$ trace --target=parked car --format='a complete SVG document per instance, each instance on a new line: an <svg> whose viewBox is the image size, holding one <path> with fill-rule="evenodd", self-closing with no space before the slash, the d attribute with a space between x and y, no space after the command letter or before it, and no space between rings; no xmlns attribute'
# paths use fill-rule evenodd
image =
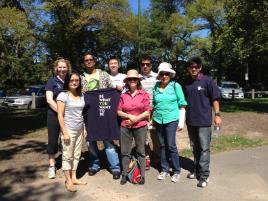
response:
<svg viewBox="0 0 268 201"><path fill-rule="evenodd" d="M4 91L5 90L0 90L0 104L3 103L3 102L5 98L4 98L6 95Z"/></svg>
<svg viewBox="0 0 268 201"><path fill-rule="evenodd" d="M32 93L35 93L36 101L36 107L41 107L46 105L45 92L45 86L43 85L33 85L28 87L24 90L20 92L18 92L13 96L7 96L4 100L3 104L10 107L29 108L31 107L32 101Z"/></svg>
<svg viewBox="0 0 268 201"><path fill-rule="evenodd" d="M221 92L221 98L226 99L232 99L232 94L234 91L234 99L244 99L244 91L243 93L242 88L239 87L238 83L231 81L221 81L219 84L220 94Z"/></svg>

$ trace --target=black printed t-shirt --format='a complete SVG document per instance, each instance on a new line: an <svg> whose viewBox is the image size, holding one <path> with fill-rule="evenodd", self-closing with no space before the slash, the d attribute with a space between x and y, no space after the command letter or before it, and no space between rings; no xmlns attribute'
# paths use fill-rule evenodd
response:
<svg viewBox="0 0 268 201"><path fill-rule="evenodd" d="M120 93L115 89L109 88L104 88L106 89L101 89L93 91L89 91L84 94L85 104L85 110L84 110L86 122L87 138L88 141L111 140L118 140L120 131L119 130L119 124L117 116L117 109L120 97Z"/></svg>

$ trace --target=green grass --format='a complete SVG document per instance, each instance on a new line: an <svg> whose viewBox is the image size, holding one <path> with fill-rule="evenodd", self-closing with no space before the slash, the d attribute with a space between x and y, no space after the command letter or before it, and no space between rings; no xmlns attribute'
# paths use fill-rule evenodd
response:
<svg viewBox="0 0 268 201"><path fill-rule="evenodd" d="M237 135L229 135L227 136L220 136L218 140L218 141L215 142L214 139L212 139L211 144L211 151L212 153L216 153L225 151L234 150L240 150L242 149L255 147L259 146L268 145L268 139L250 139ZM191 157L193 155L192 154L191 150L187 149L189 150L182 150L180 153L181 156L187 157Z"/></svg>
<svg viewBox="0 0 268 201"><path fill-rule="evenodd" d="M268 113L268 98L257 98L253 100L251 99L237 100L231 101L233 100L223 100L219 103L221 103L221 111L224 112L237 112L246 111L253 112Z"/></svg>

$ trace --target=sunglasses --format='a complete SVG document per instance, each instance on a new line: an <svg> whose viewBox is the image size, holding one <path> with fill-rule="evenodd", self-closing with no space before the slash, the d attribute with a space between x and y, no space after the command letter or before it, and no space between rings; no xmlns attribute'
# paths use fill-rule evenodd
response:
<svg viewBox="0 0 268 201"><path fill-rule="evenodd" d="M150 66L151 66L151 63L141 63L142 66L147 66L145 65Z"/></svg>
<svg viewBox="0 0 268 201"><path fill-rule="evenodd" d="M170 76L170 73L168 72L163 72L159 74L161 75L159 76L165 76L163 75L167 76Z"/></svg>
<svg viewBox="0 0 268 201"><path fill-rule="evenodd" d="M94 61L94 59L85 59L84 62Z"/></svg>
<svg viewBox="0 0 268 201"><path fill-rule="evenodd" d="M191 68L199 69L202 67L195 64L191 64L189 67L189 68L193 69Z"/></svg>
<svg viewBox="0 0 268 201"><path fill-rule="evenodd" d="M127 81L136 81L140 78L127 78Z"/></svg>

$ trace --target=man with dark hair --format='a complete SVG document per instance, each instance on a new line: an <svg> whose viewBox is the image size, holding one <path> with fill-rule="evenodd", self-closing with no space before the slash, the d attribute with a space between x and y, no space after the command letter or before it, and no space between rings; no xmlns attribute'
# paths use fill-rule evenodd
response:
<svg viewBox="0 0 268 201"><path fill-rule="evenodd" d="M95 57L90 53L85 53L83 59L84 57L84 65L86 68L87 72L83 73L81 77L82 81L83 93L88 91L93 93L94 91L101 90L108 88L113 88L112 81L108 73L99 69L95 68L96 61ZM103 144L105 148L105 152L110 166L110 169L113 175L113 179L120 179L120 173L121 169L120 168L119 157L115 147L112 141L117 139L111 140L109 134L115 131L114 130L109 133L104 133L104 137L108 139L103 140ZM98 154L99 151L97 145L97 140L89 140L90 137L94 137L93 133L89 133L88 138L89 164L88 173L91 176L95 175L100 169L100 160ZM85 94L85 101L87 101L87 94ZM103 135L103 133L96 133L100 135ZM104 128L104 125L101 127ZM93 125L96 126L97 124ZM93 100L93 98L90 99Z"/></svg>
<svg viewBox="0 0 268 201"><path fill-rule="evenodd" d="M149 92L150 99L150 103L152 107L152 98L153 88L156 82L157 73L153 72L152 69L152 60L150 56L146 55L145 55L141 57L140 64L140 74L142 87L148 94ZM151 131L147 133L146 146L146 169L148 170L150 167L150 162L149 153L148 153L150 149L149 148L148 136L149 134L150 133L152 137L153 133L153 129L152 131L153 126L151 125L150 124L148 128Z"/></svg>
<svg viewBox="0 0 268 201"><path fill-rule="evenodd" d="M122 92L124 87L124 83L123 80L125 79L126 75L121 73L119 73L120 63L119 59L117 57L113 56L109 58L107 63L108 63L109 70L110 74L110 77L112 81L113 87Z"/></svg>
<svg viewBox="0 0 268 201"><path fill-rule="evenodd" d="M198 57L192 57L186 64L187 69L189 73L189 79L185 82L184 87L185 96L188 104L186 110L186 122L191 146L193 151L194 159L194 171L191 172L186 176L191 179L197 178L198 182L197 186L203 188L207 186L209 179L210 169L209 171L210 157L211 126L212 124L212 106L214 110L214 124L219 127L221 123L220 111L220 107L219 103L220 93L218 88L210 77L206 76L201 73L202 67L202 60Z"/></svg>

